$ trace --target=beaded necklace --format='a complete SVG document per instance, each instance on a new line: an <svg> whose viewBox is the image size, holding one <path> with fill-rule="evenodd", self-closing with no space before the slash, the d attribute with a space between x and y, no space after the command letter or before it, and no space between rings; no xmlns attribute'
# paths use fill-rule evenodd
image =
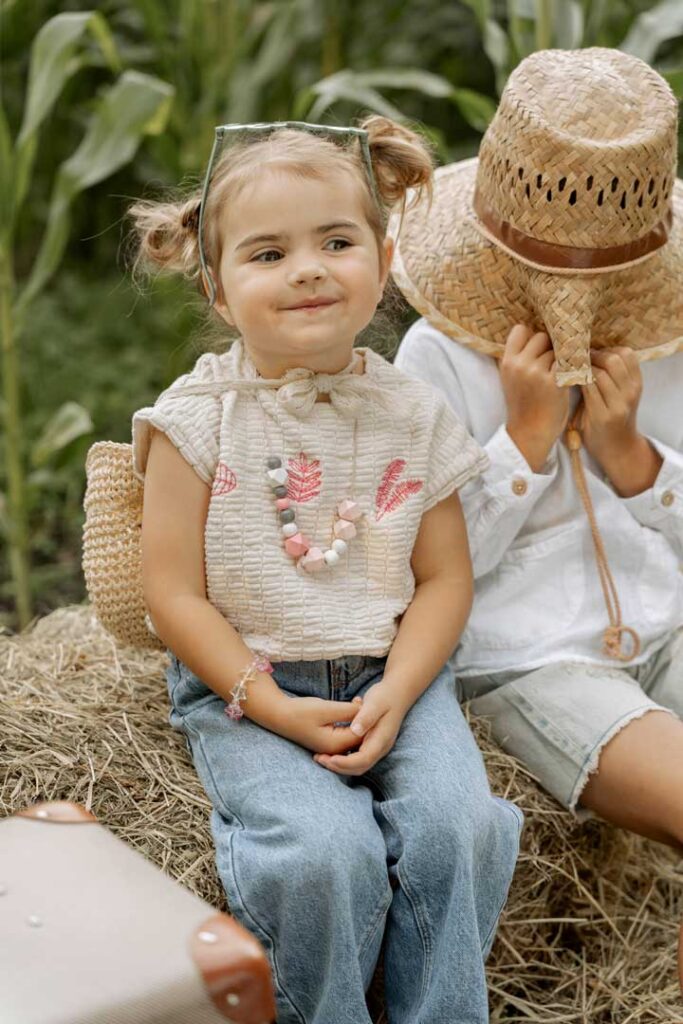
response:
<svg viewBox="0 0 683 1024"><path fill-rule="evenodd" d="M277 448L272 440L268 424L271 419L282 432L284 449L286 441L284 428L261 401L266 456L264 464L264 472L272 494L285 550L301 569L313 574L332 569L339 564L357 533L357 525L364 516L360 506L353 498L356 480L357 436L357 418L353 421L351 481L348 496L339 501L336 507L331 537L328 546L320 545L302 533L296 521L296 504L292 494L291 474L284 463L285 456L276 454ZM304 458L303 444L300 440L298 451Z"/></svg>

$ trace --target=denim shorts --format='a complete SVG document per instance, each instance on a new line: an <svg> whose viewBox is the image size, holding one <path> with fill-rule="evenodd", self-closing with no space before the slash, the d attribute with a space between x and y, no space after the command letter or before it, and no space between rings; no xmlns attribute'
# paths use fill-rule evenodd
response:
<svg viewBox="0 0 683 1024"><path fill-rule="evenodd" d="M502 747L525 765L537 779L563 806L581 817L592 817L592 813L580 805L581 794L591 774L596 771L602 749L625 725L651 711L666 711L683 718L683 628L673 633L656 653L641 665L616 667L574 662L560 662L522 673L511 671L458 679L458 693L461 700L470 700L470 711L490 719L493 736Z"/></svg>

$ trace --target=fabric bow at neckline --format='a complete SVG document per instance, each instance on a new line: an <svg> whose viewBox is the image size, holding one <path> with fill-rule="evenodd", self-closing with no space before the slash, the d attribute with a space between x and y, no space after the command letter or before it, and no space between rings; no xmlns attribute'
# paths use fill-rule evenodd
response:
<svg viewBox="0 0 683 1024"><path fill-rule="evenodd" d="M339 414L346 418L355 418L361 410L365 401L375 401L386 406L386 393L366 374L357 374L350 368L335 374L316 373L304 368L299 368L287 372L280 381L267 382L276 388L276 400L279 407L285 411L299 418L305 418L309 416L317 402L319 395L327 395L332 406Z"/></svg>
<svg viewBox="0 0 683 1024"><path fill-rule="evenodd" d="M368 372L361 374L354 372L355 357L345 369L335 374L318 373L305 368L297 368L287 371L281 378L273 379L261 377L257 375L239 379L206 381L172 387L159 398L178 397L191 394L218 394L231 391L275 392L277 408L300 419L308 417L315 406L319 394L328 394L331 406L343 417L349 419L357 417L366 403L375 404L399 419L410 415L410 403L399 399L393 388L383 386Z"/></svg>

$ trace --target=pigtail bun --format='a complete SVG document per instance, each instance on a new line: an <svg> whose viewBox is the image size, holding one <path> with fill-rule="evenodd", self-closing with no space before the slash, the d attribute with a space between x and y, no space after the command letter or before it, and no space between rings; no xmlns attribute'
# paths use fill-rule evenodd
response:
<svg viewBox="0 0 683 1024"><path fill-rule="evenodd" d="M360 126L368 132L368 142L377 188L381 198L389 207L404 199L407 190L411 188L419 190L426 189L430 194L433 171L433 161L431 151L423 138L413 131L383 116L373 115L364 120Z"/></svg>
<svg viewBox="0 0 683 1024"><path fill-rule="evenodd" d="M150 201L141 201L133 205L129 211L138 241L138 246L135 267L142 266L147 269L154 267L167 272L179 272L190 279L197 276L199 265L198 232L200 199L195 196L182 203L161 203Z"/></svg>

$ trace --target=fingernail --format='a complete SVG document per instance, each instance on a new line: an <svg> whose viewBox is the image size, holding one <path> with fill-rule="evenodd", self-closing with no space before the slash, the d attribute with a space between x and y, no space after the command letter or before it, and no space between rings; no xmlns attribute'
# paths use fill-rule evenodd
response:
<svg viewBox="0 0 683 1024"><path fill-rule="evenodd" d="M352 732L356 735L361 736L365 733L362 725L354 721L351 724L350 728Z"/></svg>

